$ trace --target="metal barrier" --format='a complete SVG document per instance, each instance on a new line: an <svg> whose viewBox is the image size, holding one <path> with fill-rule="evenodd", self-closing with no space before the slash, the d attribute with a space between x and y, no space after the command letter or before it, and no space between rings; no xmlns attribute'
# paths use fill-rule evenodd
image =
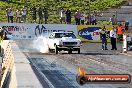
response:
<svg viewBox="0 0 132 88"><path fill-rule="evenodd" d="M9 83L9 79L11 71L13 66L13 61L14 63L13 58L10 42L8 40L4 40L1 45L1 49L3 50L3 54L1 58L2 60L1 66L2 68L1 73L2 73L1 75L2 79L1 77L0 87L3 88L4 88L9 85L6 85Z"/></svg>

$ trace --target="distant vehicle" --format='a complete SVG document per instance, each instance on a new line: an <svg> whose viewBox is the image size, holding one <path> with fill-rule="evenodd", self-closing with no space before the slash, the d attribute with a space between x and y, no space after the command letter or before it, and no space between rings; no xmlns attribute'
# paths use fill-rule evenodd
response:
<svg viewBox="0 0 132 88"><path fill-rule="evenodd" d="M81 40L76 38L77 37L73 34L75 33L69 32L55 32L51 33L47 41L48 42L49 50L55 50L55 53L58 54L58 51L63 51L61 50L66 51L68 51L69 54L73 52L71 51L78 51L78 54L80 54L80 52Z"/></svg>

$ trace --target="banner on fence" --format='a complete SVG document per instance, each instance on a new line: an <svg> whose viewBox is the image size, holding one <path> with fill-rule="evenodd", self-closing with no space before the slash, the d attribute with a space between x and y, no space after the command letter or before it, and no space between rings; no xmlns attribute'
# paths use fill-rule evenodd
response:
<svg viewBox="0 0 132 88"><path fill-rule="evenodd" d="M78 38L82 40L80 41L86 42L87 41L96 42L100 42L100 32L101 30L104 26L94 25L79 25L77 26L78 34ZM106 28L109 32L112 28L112 26L105 26Z"/></svg>
<svg viewBox="0 0 132 88"><path fill-rule="evenodd" d="M76 31L77 26L75 25L59 24L32 24L16 23L0 23L0 26L4 29L8 31L10 33L11 33L13 37L11 38L16 39L34 39L34 38L42 35L45 36L49 35L49 33L54 32L64 31L65 32L70 31L74 32L74 33L77 37L77 29Z"/></svg>

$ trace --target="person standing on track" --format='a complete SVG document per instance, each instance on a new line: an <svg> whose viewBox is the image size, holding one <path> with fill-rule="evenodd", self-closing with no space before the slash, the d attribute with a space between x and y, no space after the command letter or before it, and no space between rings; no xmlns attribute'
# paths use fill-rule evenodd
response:
<svg viewBox="0 0 132 88"><path fill-rule="evenodd" d="M107 47L107 32L105 26L104 26L100 33L100 37L102 41L102 50L108 50Z"/></svg>
<svg viewBox="0 0 132 88"><path fill-rule="evenodd" d="M110 50L117 50L116 43L116 28L113 26L112 30L110 32L110 37L112 49Z"/></svg>
<svg viewBox="0 0 132 88"><path fill-rule="evenodd" d="M118 40L118 41L122 41L123 39L123 33L124 29L121 23L117 26L117 28Z"/></svg>

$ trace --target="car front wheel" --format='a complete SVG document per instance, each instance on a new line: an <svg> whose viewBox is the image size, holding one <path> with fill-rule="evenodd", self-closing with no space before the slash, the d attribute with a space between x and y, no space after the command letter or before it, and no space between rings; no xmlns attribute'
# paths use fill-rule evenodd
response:
<svg viewBox="0 0 132 88"><path fill-rule="evenodd" d="M70 50L69 49L68 54L72 54L72 50Z"/></svg>
<svg viewBox="0 0 132 88"><path fill-rule="evenodd" d="M80 54L80 47L78 50L78 54Z"/></svg>

